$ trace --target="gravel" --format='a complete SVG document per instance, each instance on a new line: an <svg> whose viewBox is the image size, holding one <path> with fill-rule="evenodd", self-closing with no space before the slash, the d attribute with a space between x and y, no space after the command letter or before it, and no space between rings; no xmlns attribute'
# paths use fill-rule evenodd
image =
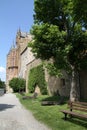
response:
<svg viewBox="0 0 87 130"><path fill-rule="evenodd" d="M32 113L24 108L21 104L16 96L17 95L12 94L14 93L8 93L10 94L6 94L0 97L0 130L51 130L48 127L43 124L39 122L33 117Z"/></svg>

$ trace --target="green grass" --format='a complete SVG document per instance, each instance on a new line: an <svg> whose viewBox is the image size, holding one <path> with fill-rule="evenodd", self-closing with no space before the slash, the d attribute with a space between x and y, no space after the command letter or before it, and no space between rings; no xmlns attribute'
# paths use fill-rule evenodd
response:
<svg viewBox="0 0 87 130"><path fill-rule="evenodd" d="M58 101L58 98L54 97L42 96L38 96L38 98L36 99L30 99L24 100L22 99L22 95L17 94L17 96L20 100L20 101L28 110L32 111L32 112L36 119L42 122L52 129L53 130L87 130L87 121L86 121L79 119L75 118L71 119L69 119L66 121L62 118L64 118L64 114L60 112L60 110L65 109L67 109L67 105L65 102L63 105L59 105L45 106L41 106L41 101L45 99L46 100L54 100Z"/></svg>

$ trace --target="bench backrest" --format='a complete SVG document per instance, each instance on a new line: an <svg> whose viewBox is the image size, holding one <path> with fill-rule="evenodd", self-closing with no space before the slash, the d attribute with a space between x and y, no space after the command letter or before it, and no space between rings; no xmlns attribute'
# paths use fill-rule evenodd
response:
<svg viewBox="0 0 87 130"><path fill-rule="evenodd" d="M85 102L68 102L68 106L70 109L70 111L75 110L84 111L82 112L87 112L87 103Z"/></svg>

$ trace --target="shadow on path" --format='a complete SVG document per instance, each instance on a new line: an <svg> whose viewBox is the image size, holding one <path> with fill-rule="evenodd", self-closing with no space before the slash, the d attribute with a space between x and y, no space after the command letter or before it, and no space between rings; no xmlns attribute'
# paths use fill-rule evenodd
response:
<svg viewBox="0 0 87 130"><path fill-rule="evenodd" d="M0 111L3 111L10 108L12 108L16 105L4 104L0 104Z"/></svg>

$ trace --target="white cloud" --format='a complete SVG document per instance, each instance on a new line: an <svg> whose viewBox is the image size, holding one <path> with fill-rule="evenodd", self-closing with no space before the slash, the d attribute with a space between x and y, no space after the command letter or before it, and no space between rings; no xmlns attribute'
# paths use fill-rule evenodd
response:
<svg viewBox="0 0 87 130"><path fill-rule="evenodd" d="M6 69L4 67L0 66L0 79L3 81L5 81L6 77Z"/></svg>
<svg viewBox="0 0 87 130"><path fill-rule="evenodd" d="M5 73L6 69L5 71L5 68L0 66L0 73Z"/></svg>

